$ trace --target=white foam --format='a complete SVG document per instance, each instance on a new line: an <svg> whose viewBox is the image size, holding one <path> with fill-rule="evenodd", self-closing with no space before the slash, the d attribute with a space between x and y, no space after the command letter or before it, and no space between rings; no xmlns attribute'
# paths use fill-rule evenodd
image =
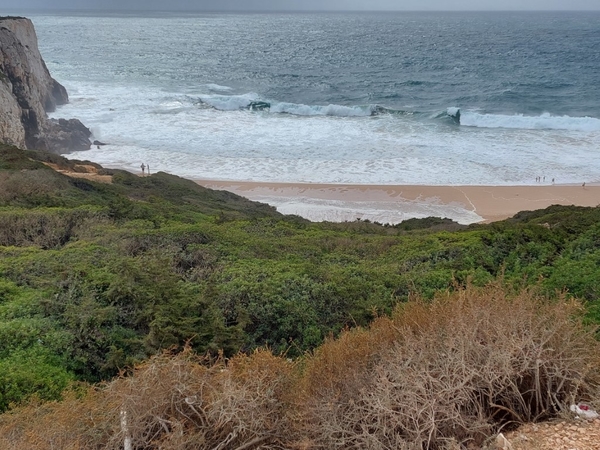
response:
<svg viewBox="0 0 600 450"><path fill-rule="evenodd" d="M458 107L450 107L448 108L447 109L447 114L452 117L456 117L460 110Z"/></svg>
<svg viewBox="0 0 600 450"><path fill-rule="evenodd" d="M327 116L350 117L362 117L371 115L371 108L363 108L356 106L351 107L331 104L326 106L316 105L310 105L287 103L282 102L271 105L270 112L273 113L284 113L303 116Z"/></svg>
<svg viewBox="0 0 600 450"><path fill-rule="evenodd" d="M600 171L600 160L596 157L600 142L600 133L568 130L540 130L464 127L449 127L442 121L421 121L412 117L389 115L369 117L276 114L261 112L240 111L237 106L250 100L251 95L239 96L238 104L225 111L203 108L187 95L136 86L116 86L91 83L67 84L72 102L58 109L52 117L77 117L94 131L94 137L113 146L76 153L74 157L94 160L109 166L130 164L136 170L143 161L158 169L186 177L225 180L367 184L495 185L532 184L539 175L560 183L578 183L596 180ZM214 101L225 98L227 103L237 96L213 96Z"/></svg>
<svg viewBox="0 0 600 450"><path fill-rule="evenodd" d="M205 103L219 110L226 111L233 111L245 108L252 102L258 100L259 96L255 93L249 93L241 95L226 96L220 95L204 95L199 98Z"/></svg>
<svg viewBox="0 0 600 450"><path fill-rule="evenodd" d="M221 111L233 111L248 108L252 102L262 101L271 106L265 110L278 115L282 113L302 116L326 116L349 117L364 117L372 115L372 106L348 106L331 104L327 105L310 105L281 102L274 102L262 99L255 93L248 93L239 95L228 95L204 94L199 97L201 101Z"/></svg>
<svg viewBox="0 0 600 450"><path fill-rule="evenodd" d="M225 92L234 90L231 87L214 84L210 83L212 84L208 84L204 85L206 88L212 91L220 91Z"/></svg>
<svg viewBox="0 0 600 450"><path fill-rule="evenodd" d="M554 130L587 131L587 132L600 131L600 119L589 117L554 116L547 113L537 116L513 115L482 114L466 111L461 111L461 117L460 121L461 125L466 126L485 128L497 128L520 129L541 130L545 129ZM448 114L455 115L450 113L450 109L456 108L448 108Z"/></svg>

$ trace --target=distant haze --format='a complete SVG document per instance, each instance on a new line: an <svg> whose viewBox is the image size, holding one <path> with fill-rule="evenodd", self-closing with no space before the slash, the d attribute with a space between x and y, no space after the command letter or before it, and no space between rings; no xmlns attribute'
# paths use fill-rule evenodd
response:
<svg viewBox="0 0 600 450"><path fill-rule="evenodd" d="M346 10L350 11L405 10L425 11L462 10L600 10L600 0L173 0L166 2L162 0L3 0L0 15L6 10L26 11L31 10L80 10L84 9L97 10L178 10L201 11L273 11Z"/></svg>

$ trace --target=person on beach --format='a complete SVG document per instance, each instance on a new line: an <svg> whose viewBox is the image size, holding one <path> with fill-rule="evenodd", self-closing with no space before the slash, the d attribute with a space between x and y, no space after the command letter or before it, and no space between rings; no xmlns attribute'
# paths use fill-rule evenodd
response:
<svg viewBox="0 0 600 450"><path fill-rule="evenodd" d="M141 167L142 172L142 176L146 175L145 174L145 169L146 167L144 163L142 163L140 167Z"/></svg>
<svg viewBox="0 0 600 450"><path fill-rule="evenodd" d="M147 172L148 177L150 174L150 167L148 163L146 166Z"/></svg>

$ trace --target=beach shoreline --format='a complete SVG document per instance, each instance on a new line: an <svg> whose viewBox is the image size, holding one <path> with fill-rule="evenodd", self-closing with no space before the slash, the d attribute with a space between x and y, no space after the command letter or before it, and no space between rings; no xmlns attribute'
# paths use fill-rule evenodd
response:
<svg viewBox="0 0 600 450"><path fill-rule="evenodd" d="M554 185L550 184L506 186L379 185L253 182L247 181L224 181L193 179L199 184L207 188L229 191L253 200L269 203L285 214L296 214L314 221L330 220L335 221L366 219L383 223L397 223L408 218L433 216L448 217L461 223L487 223L509 218L521 211L542 209L555 204L593 207L600 205L600 187L598 183L582 185Z"/></svg>
<svg viewBox="0 0 600 450"><path fill-rule="evenodd" d="M446 217L462 224L487 223L507 219L522 211L543 209L551 205L570 205L592 207L600 205L600 183L587 183L583 186L571 184L549 184L498 186L474 185L451 186L437 185L381 185L246 181L197 179L190 179L205 188L228 191L252 200L269 204L284 214L294 214L316 222L327 221L336 222L364 220L386 224L395 224L411 218ZM85 166L88 170L80 172L60 171L70 176L102 182L111 182L111 176L98 174L93 166Z"/></svg>

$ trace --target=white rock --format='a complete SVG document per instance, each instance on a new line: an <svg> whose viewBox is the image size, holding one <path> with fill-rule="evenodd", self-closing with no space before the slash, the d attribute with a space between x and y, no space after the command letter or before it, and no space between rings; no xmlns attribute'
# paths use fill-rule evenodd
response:
<svg viewBox="0 0 600 450"><path fill-rule="evenodd" d="M499 450L513 450L513 446L512 445L505 436L501 433L499 433L496 438L496 448Z"/></svg>

